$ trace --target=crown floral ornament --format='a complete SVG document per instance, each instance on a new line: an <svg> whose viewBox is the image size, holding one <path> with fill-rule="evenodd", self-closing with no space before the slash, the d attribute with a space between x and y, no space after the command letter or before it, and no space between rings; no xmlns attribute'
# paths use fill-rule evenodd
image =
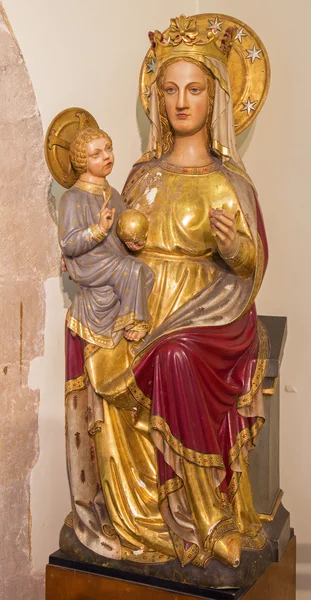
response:
<svg viewBox="0 0 311 600"><path fill-rule="evenodd" d="M193 44L198 35L196 20L195 18L187 17L184 15L180 16L170 20L170 24L169 35L171 42L174 46L179 44L183 41L187 45Z"/></svg>
<svg viewBox="0 0 311 600"><path fill-rule="evenodd" d="M202 61L206 58L215 58L226 64L228 59L235 35L235 30L231 27L226 32L219 35L220 32L215 29L211 30L207 21L206 27L200 29L196 18L183 15L170 20L170 26L163 34L159 31L149 32L149 38L151 42L151 48L152 62L150 55L146 61L147 72L156 74L158 68L162 63L171 58L186 56L192 56Z"/></svg>

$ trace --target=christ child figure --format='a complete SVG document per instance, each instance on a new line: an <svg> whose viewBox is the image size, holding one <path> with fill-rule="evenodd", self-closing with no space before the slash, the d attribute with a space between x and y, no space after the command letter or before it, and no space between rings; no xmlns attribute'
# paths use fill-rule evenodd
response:
<svg viewBox="0 0 311 600"><path fill-rule="evenodd" d="M119 238L116 231L116 224L119 217L126 209L119 193L107 183L106 177L112 172L114 161L112 142L108 134L101 130L90 128L79 130L70 147L70 158L72 167L79 176L78 180L61 198L59 212L59 241L66 267L70 276L79 286L67 315L67 325L73 335L77 335L87 342L106 348L114 348L123 337L131 341L138 341L145 336L151 326L148 308L148 297L152 288L154 276L152 270L129 251L140 251L144 244L140 242L128 242L124 244Z"/></svg>

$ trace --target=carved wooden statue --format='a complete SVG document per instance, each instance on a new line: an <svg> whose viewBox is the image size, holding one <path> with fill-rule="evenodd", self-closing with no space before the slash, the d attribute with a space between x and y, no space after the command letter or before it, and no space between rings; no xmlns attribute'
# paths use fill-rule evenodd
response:
<svg viewBox="0 0 311 600"><path fill-rule="evenodd" d="M71 145L71 167L63 184L74 184L61 201L59 224L60 243L70 275L80 286L67 318L66 423L68 469L72 501L72 515L67 521L84 547L101 557L144 564L166 563L178 559L180 564L206 568L214 558L231 567L239 567L243 546L260 551L267 544L261 521L254 508L249 480L249 453L264 422L261 386L269 350L266 329L258 322L254 302L263 278L267 262L267 241L255 190L236 148L236 134L249 124L264 102L269 78L269 63L264 49L252 30L219 19L201 15L172 19L167 31L149 34L151 45L141 71L141 97L150 121L148 152L135 164L122 193L126 207L141 212L149 222L141 221L142 235L120 241L116 231L117 220L126 208L118 194L105 182L113 163L111 142L84 111L72 110L81 130ZM47 153L68 152L69 145L60 148L55 127ZM247 52L242 46L248 37Z"/></svg>

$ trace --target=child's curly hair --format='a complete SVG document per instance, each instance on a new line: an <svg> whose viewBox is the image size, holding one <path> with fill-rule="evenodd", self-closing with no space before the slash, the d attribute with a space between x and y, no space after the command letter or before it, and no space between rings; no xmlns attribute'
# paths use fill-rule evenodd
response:
<svg viewBox="0 0 311 600"><path fill-rule="evenodd" d="M75 172L79 175L84 174L87 170L87 166L86 145L91 141L95 139L106 138L110 141L112 146L112 141L110 137L107 133L100 129L92 128L86 128L78 131L75 137L70 146L70 158L71 164Z"/></svg>

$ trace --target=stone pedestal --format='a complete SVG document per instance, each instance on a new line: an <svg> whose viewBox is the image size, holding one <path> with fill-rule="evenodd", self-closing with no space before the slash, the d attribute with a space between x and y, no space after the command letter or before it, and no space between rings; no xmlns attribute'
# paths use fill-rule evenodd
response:
<svg viewBox="0 0 311 600"><path fill-rule="evenodd" d="M101 598L108 600L165 600L195 600L199 599L218 600L296 600L295 589L296 540L293 536L284 551L280 562L271 564L267 570L251 587L235 589L200 589L195 586L187 586L150 577L146 579L139 575L135 577L132 573L118 572L116 577L108 568L92 565L85 565L62 558L60 552L53 554L50 558L50 563L47 567L46 576L46 600L93 600Z"/></svg>

